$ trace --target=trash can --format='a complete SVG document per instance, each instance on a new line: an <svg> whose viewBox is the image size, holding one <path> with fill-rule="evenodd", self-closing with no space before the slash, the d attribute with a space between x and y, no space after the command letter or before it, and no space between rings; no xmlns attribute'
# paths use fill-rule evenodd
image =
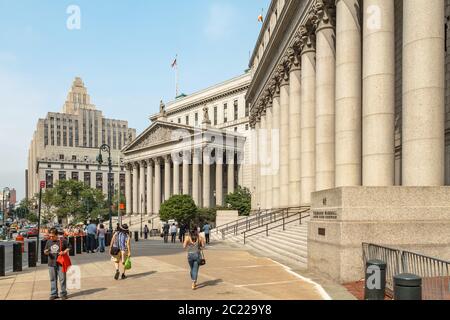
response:
<svg viewBox="0 0 450 320"><path fill-rule="evenodd" d="M404 273L406 274L401 274L394 276L394 300L422 300L422 277L412 274Z"/></svg>
<svg viewBox="0 0 450 320"><path fill-rule="evenodd" d="M5 251L5 247L4 245L0 245L0 277L1 277L5 276L6 262Z"/></svg>
<svg viewBox="0 0 450 320"><path fill-rule="evenodd" d="M365 300L384 300L385 296L386 280L386 263L383 261L374 259L376 260L370 260L366 262L365 277Z"/></svg>
<svg viewBox="0 0 450 320"><path fill-rule="evenodd" d="M28 244L28 266L29 268L33 268L37 266L36 246L36 242L34 241L29 241Z"/></svg>
<svg viewBox="0 0 450 320"><path fill-rule="evenodd" d="M22 244L17 242L13 244L13 272L21 272L22 270Z"/></svg>
<svg viewBox="0 0 450 320"><path fill-rule="evenodd" d="M70 247L69 254L69 256L75 256L75 250L76 252L75 243L75 238L73 236L69 236L68 238L68 242Z"/></svg>
<svg viewBox="0 0 450 320"><path fill-rule="evenodd" d="M75 238L76 254L82 254L82 237L80 236L76 236Z"/></svg>
<svg viewBox="0 0 450 320"><path fill-rule="evenodd" d="M86 235L83 235L82 238L82 250L83 252L87 252L87 247L86 240L87 242Z"/></svg>
<svg viewBox="0 0 450 320"><path fill-rule="evenodd" d="M48 256L44 254L45 247L47 242L47 240L41 240L40 252L41 254L41 264L47 264L48 262Z"/></svg>
<svg viewBox="0 0 450 320"><path fill-rule="evenodd" d="M134 232L135 240L137 243L139 240L139 232L137 231Z"/></svg>

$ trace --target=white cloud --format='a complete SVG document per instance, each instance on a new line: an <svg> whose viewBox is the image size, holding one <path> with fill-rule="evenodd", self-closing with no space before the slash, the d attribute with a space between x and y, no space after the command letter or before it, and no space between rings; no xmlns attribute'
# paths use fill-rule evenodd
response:
<svg viewBox="0 0 450 320"><path fill-rule="evenodd" d="M238 12L235 7L229 4L223 3L214 3L210 6L206 25L204 31L206 35L209 39L214 40L222 39L230 35L235 26L234 22Z"/></svg>

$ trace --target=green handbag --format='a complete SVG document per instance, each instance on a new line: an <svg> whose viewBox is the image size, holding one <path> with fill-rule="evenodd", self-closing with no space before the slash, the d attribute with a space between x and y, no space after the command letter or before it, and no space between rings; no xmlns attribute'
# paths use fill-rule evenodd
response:
<svg viewBox="0 0 450 320"><path fill-rule="evenodd" d="M125 262L124 266L125 270L127 270L131 269L132 266L130 257L128 257Z"/></svg>

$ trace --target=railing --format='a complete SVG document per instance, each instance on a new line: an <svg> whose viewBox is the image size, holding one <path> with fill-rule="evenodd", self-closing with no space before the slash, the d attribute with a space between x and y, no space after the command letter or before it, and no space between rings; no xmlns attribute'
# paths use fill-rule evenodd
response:
<svg viewBox="0 0 450 320"><path fill-rule="evenodd" d="M450 262L419 254L407 251L385 247L373 244L363 243L363 252L364 270L367 260L379 259L386 262L386 292L389 296L393 297L393 277L401 273L411 273L422 277L422 300L450 300Z"/></svg>
<svg viewBox="0 0 450 320"><path fill-rule="evenodd" d="M302 224L302 220L310 217L310 214L303 216L303 214L310 211L310 208L301 209L303 207L299 207L300 211L295 213L291 215L289 209L285 209L286 215L279 219L265 224L265 225L250 229L243 232L244 238L244 244L246 244L247 239L260 234L265 233L268 238L269 234L269 231L273 230L277 228L282 227L284 232L286 225L291 224L298 221L300 226ZM248 233L265 227L264 229L254 233L248 235ZM286 222L286 220L298 215L300 217ZM275 226L268 227L273 224ZM291 210L294 208L290 208Z"/></svg>
<svg viewBox="0 0 450 320"><path fill-rule="evenodd" d="M229 223L221 227L215 229L217 233L222 233L222 239L225 239L225 236L228 234L238 235L240 231L249 229L255 225L255 224L260 225L264 221L268 219L272 220L275 215L282 211L280 209L276 210L265 210L261 211L254 215L239 219L239 220Z"/></svg>

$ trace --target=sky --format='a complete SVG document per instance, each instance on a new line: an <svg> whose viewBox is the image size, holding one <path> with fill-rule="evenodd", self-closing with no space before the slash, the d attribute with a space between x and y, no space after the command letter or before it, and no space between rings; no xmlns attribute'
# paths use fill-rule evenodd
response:
<svg viewBox="0 0 450 320"><path fill-rule="evenodd" d="M148 116L159 111L159 100L172 101L175 95L175 72L170 66L178 53L180 92L187 94L192 93L241 74L246 70L261 28L257 19L262 9L267 10L271 0L70 0L0 0L0 189L6 186L16 189L18 201L25 196L25 176L28 148L39 118L44 118L48 112L60 112L74 78L79 75L83 80L91 97L91 101L108 118L125 120L140 133L149 125Z"/></svg>

